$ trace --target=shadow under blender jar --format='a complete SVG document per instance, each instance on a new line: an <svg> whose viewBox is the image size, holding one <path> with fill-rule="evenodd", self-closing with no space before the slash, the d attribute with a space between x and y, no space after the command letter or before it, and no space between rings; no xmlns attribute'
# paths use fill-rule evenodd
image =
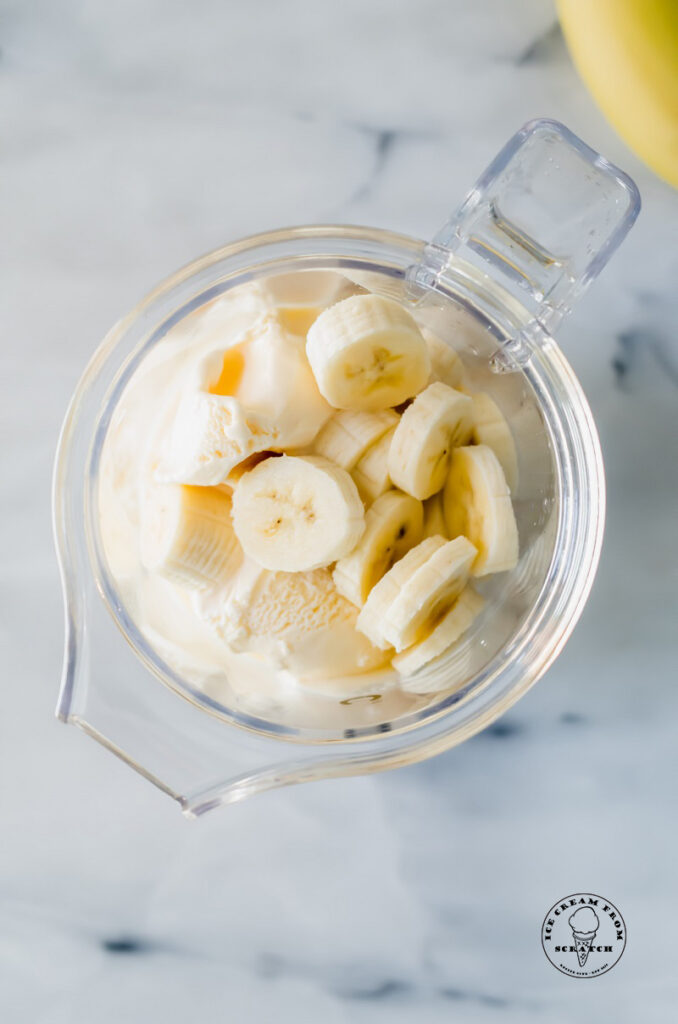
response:
<svg viewBox="0 0 678 1024"><path fill-rule="evenodd" d="M55 468L53 518L66 607L65 659L57 716L80 727L179 802L192 816L274 786L398 767L434 755L477 733L514 704L547 669L570 635L587 599L599 558L604 520L604 476L597 433L581 387L551 334L620 243L638 215L640 198L632 181L556 121L529 122L498 154L456 213L429 243L374 228L317 226L280 230L235 242L192 263L163 283L111 331L94 355L75 392L63 426ZM292 275L302 293L320 272L337 271L374 292L399 299L421 324L460 354L470 390L489 392L511 426L518 459L518 484L512 496L521 548L517 567L481 583L486 604L460 647L418 672L414 692L357 682L354 694L276 686L253 688L235 671L200 680L187 664L181 671L140 623L109 565L100 523L101 473L120 402L151 353L157 361L189 318L242 283Z"/></svg>

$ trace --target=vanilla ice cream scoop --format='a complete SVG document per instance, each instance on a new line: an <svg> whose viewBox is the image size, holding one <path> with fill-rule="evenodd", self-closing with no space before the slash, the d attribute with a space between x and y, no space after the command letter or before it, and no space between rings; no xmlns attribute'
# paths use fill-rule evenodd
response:
<svg viewBox="0 0 678 1024"><path fill-rule="evenodd" d="M389 654L375 648L355 627L358 610L335 590L330 571L324 568L306 572L272 572L247 561L229 592L196 598L197 612L233 650L265 655L280 668L288 669L296 678L308 680L348 676L379 667L388 660Z"/></svg>
<svg viewBox="0 0 678 1024"><path fill-rule="evenodd" d="M266 450L296 449L310 444L334 411L320 394L306 357L303 339L286 329L274 311L259 313L254 312L254 320L246 330L219 344L200 359L188 380L177 410L162 463L161 475L167 480L184 484L215 485L224 481L234 467L252 454Z"/></svg>
<svg viewBox="0 0 678 1024"><path fill-rule="evenodd" d="M278 447L295 448L310 444L335 410L322 397L306 357L303 338L285 329L276 315L263 318L236 347L242 359L242 372L233 393L244 409L278 429Z"/></svg>
<svg viewBox="0 0 678 1024"><path fill-rule="evenodd" d="M189 391L180 400L173 419L165 451L161 456L156 476L159 481L212 487L223 482L235 466L253 454L277 445L278 432L275 426L252 413L248 415L242 404L234 397L209 394L203 391Z"/></svg>
<svg viewBox="0 0 678 1024"><path fill-rule="evenodd" d="M590 935L595 934L599 926L599 920L594 910L590 907L581 907L574 912L568 919L573 932L583 935Z"/></svg>

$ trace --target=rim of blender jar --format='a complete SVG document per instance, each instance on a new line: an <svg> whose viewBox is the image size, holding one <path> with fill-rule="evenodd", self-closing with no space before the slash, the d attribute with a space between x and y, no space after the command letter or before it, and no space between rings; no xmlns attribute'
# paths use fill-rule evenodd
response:
<svg viewBox="0 0 678 1024"><path fill-rule="evenodd" d="M97 515L99 462L112 414L129 380L153 345L188 313L242 282L277 271L268 263L257 262L241 273L211 284L170 313L137 344L119 368L100 408L86 463L85 524L89 561L99 593L123 636L152 674L179 695L231 724L268 737L305 743L332 742L348 744L406 733L447 716L450 723L442 749L480 731L510 707L544 674L572 633L590 592L601 551L605 506L604 474L601 451L593 419L579 382L555 342L535 351L529 363L521 369L537 397L547 431L555 466L558 522L551 561L539 594L517 630L480 672L452 693L433 698L429 704L394 721L387 732L378 724L356 730L354 735L286 726L229 708L200 691L163 660L136 625L120 597L106 561ZM110 331L95 353L76 390L60 439L55 478L56 490L77 417L78 399L128 328L157 301L166 297L180 284L233 255L279 243L326 239L351 242L350 251L323 254L316 249L299 254L296 260L308 269L338 269L350 266L389 275L386 246L396 250L401 259L389 271L401 279L407 266L401 262L406 251L415 261L424 249L424 241L383 229L343 225L314 225L281 229L246 237L196 259L165 279ZM55 493L55 527L58 540L65 528ZM362 239L384 251L357 253L355 243ZM65 593L67 589L64 547L59 554ZM466 304L452 290L440 289L458 304ZM294 255L280 257L289 273ZM455 728L452 709L458 706L460 714ZM432 737L425 747L436 746L436 738ZM496 333L488 319L486 326Z"/></svg>

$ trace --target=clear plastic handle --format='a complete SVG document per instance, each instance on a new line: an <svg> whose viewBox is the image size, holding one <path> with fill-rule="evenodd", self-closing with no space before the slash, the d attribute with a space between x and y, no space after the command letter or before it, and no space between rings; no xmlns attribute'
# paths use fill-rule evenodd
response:
<svg viewBox="0 0 678 1024"><path fill-rule="evenodd" d="M551 120L532 120L513 136L483 173L454 216L443 227L426 248L423 261L410 272L411 281L419 286L432 287L452 268L467 266L483 273L524 307L533 323L552 333L592 280L598 275L636 220L641 205L639 191L631 179L558 122Z"/></svg>

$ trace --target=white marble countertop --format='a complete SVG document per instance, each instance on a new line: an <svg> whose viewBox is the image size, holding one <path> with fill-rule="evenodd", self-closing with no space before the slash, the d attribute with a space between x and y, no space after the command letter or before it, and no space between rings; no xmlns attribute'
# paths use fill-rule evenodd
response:
<svg viewBox="0 0 678 1024"><path fill-rule="evenodd" d="M4 710L0 722L0 1019L8 1024L174 1024L181 1021L470 1022L667 1021L678 997L671 926L678 893L674 857L677 714L676 613L677 389L676 195L640 164L605 122L573 71L550 4L541 0L430 0L398 5L381 0L179 3L151 0L109 4L11 0L2 5L3 336L2 618ZM88 357L109 326L167 272L227 240L277 225L334 221L373 224L429 237L507 137L534 115L557 117L630 173L640 185L645 209L627 242L559 335L589 396L601 432L610 491L606 545L593 596L568 647L547 677L494 728L435 760L393 773L276 791L189 824L168 800L89 739L53 720L62 653L61 599L50 531L49 478L57 433L70 393ZM542 916L557 898L581 888L612 898L627 919L628 949L615 971L584 986L555 972L539 947Z"/></svg>

